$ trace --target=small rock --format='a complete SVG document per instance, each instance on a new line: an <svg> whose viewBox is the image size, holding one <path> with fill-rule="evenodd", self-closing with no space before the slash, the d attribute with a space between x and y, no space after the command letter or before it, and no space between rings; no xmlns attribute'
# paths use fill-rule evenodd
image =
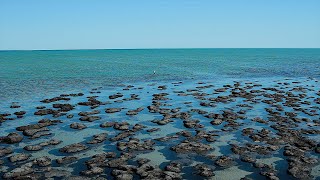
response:
<svg viewBox="0 0 320 180"><path fill-rule="evenodd" d="M59 150L60 152L69 153L73 153L83 151L87 149L88 149L88 147L80 143L76 143L74 144L68 145L64 147Z"/></svg>
<svg viewBox="0 0 320 180"><path fill-rule="evenodd" d="M15 162L27 160L29 159L31 155L30 154L20 153L21 154L16 154L10 157L9 158L10 163L11 162Z"/></svg>
<svg viewBox="0 0 320 180"><path fill-rule="evenodd" d="M71 125L70 123L70 128L75 129L81 130L87 128L87 126L81 123L72 123Z"/></svg>

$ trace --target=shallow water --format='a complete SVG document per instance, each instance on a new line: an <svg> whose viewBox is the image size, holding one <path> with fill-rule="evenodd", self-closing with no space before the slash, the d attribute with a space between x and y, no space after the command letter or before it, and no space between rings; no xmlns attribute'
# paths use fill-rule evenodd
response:
<svg viewBox="0 0 320 180"><path fill-rule="evenodd" d="M129 83L171 80L175 81L188 79L207 80L228 78L289 77L311 77L315 78L320 77L320 49L143 49L137 50L68 50L46 51L0 51L0 82L1 92L0 101L18 101L25 100L39 96L43 97L74 90L81 91L100 86L114 86L124 83ZM156 74L152 73L156 70Z"/></svg>
<svg viewBox="0 0 320 180"><path fill-rule="evenodd" d="M15 132L16 127L35 123L44 118L63 120L63 123L48 127L52 135L30 140L25 136L23 141L17 144L10 145L2 144L0 147L11 147L17 153L28 153L32 155L30 159L46 156L52 158L52 167L68 170L71 175L79 175L79 171L86 170L84 162L96 154L112 151L119 153L116 146L117 142L106 141L100 144L89 145L89 150L72 154L80 159L76 162L60 166L55 163L55 159L69 155L58 151L64 146L75 143L85 143L91 139L93 135L104 132L108 133L108 137L114 137L119 131L112 128L100 128L100 124L107 121L128 122L132 126L138 123L148 127L137 132L132 137L142 140L153 139L156 143L153 151L135 152L136 156L129 162L135 164L136 159L143 158L151 159L149 163L162 169L171 161L177 161L183 164L182 175L183 179L202 179L193 168L196 164L203 163L214 166L215 160L209 159L206 155L212 155L217 157L225 155L232 157L235 162L233 166L227 168L215 167L213 179L239 179L245 177L256 179L264 178L258 168L254 168L251 164L240 161L238 155L232 153L230 144L243 145L247 143L267 144L263 142L255 142L247 136L243 136L241 131L245 128L252 128L256 130L269 129L274 136L277 131L269 126L275 122L267 124L251 121L257 116L267 121L269 114L264 109L273 106L260 101L271 98L260 96L255 97L259 103L246 102L245 98L233 98L234 102L222 103L215 103L216 107L208 107L200 106L200 102L208 102L209 98L230 95L230 89L225 92L214 93L215 89L221 88L225 85L234 85L235 81L240 82L241 86L246 86L248 82L261 85L248 90L260 90L265 87L274 87L297 95L303 93L307 97L299 98L301 102L305 100L311 104L301 104L302 108L313 110L316 115L310 116L297 110L297 118L307 118L312 121L298 123L298 127L291 129L320 129L312 120L319 120L319 109L312 107L320 107L313 101L320 96L315 93L320 91L319 75L320 61L320 49L204 49L184 50L113 50L49 51L0 51L0 82L1 86L0 113L13 113L20 110L27 111L23 118L2 122L0 128L0 136L5 136L11 132ZM181 137L164 142L158 141L154 139L174 134L183 130L189 130L194 136L197 129L184 127L183 120L174 118L173 122L161 126L150 121L157 119L162 119L162 115L158 113L150 113L146 107L152 104L153 94L167 92L169 100L161 101L165 103L161 108L180 108L180 112L190 112L190 119L197 119L205 127L200 129L207 131L217 131L216 141L212 142L200 141L214 148L204 155L194 153L184 154L174 152L169 149L186 138ZM240 124L239 128L231 131L225 126L227 122L217 125L210 125L210 119L190 110L199 109L212 113L221 113L225 110L231 110L235 112L246 110L245 119L236 119ZM283 145L280 150L275 151L268 155L253 154L259 162L275 166L279 179L295 179L286 173L288 166L287 157L283 156ZM104 102L109 100L110 104L100 106L95 110L100 110L98 115L102 119L93 122L79 121L79 111L93 111L90 107L77 105L77 103L87 101L87 96L96 96ZM69 113L75 116L69 120L65 115L54 119L51 115L35 116L36 106L45 106L50 109L54 103L68 103L76 106ZM22 150L24 146L44 142L52 138L62 140L61 144L53 146L48 146L38 152L29 152ZM40 103L42 99L55 97L61 94L83 92L84 96L72 97L70 101L61 101L50 103ZM140 100L116 102L108 97L120 91L124 96L118 99L128 98L132 94L139 95ZM12 155L8 155L2 158L6 163L0 167L0 176L18 166L22 163L10 163L6 158ZM69 125L74 122L84 123L88 128L81 130L70 129ZM205 100L197 99L189 89L198 89L197 92L206 93ZM119 107L124 108L121 112L110 114L105 113L105 109L111 107ZM320 143L320 134L303 134L303 136ZM127 111L142 107L146 108L134 116L125 115ZM320 177L319 165L315 165L312 169L313 180ZM292 91L293 86L311 88L305 92ZM110 177L111 168L106 168L104 173L100 177ZM17 102L22 108L14 109L10 108L11 102ZM308 156L319 159L319 155L313 152L307 152ZM283 106L285 112L295 112L292 107ZM149 133L145 130L160 127L159 131ZM167 85L167 90L158 90L159 85ZM188 96L178 96L178 91L184 91ZM122 90L129 84L135 86L129 90ZM236 106L240 104L252 105L252 108ZM214 85L208 88L196 88L205 85ZM283 105L283 101L273 104ZM266 90L270 95L275 92ZM151 74L155 68L157 74ZM288 85L279 84L287 81ZM91 90L98 87L102 87L97 90ZM279 113L284 117L284 112ZM201 81L205 84L197 84ZM301 83L291 83L297 81Z"/></svg>
<svg viewBox="0 0 320 180"><path fill-rule="evenodd" d="M109 137L115 136L119 131L109 128L100 128L99 126L102 122L109 121L126 121L133 125L137 123L147 125L146 129L135 133L134 137L142 140L147 139L154 139L174 134L182 130L189 130L194 134L194 129L186 129L183 125L182 120L174 120L174 122L161 126L151 122L153 119L161 119L161 115L157 113L149 113L146 108L135 116L128 116L124 114L128 111L140 107L146 107L150 105L153 93L167 92L169 100L164 101L168 105L163 108L175 108L180 107L182 112L186 112L192 109L201 109L210 112L221 113L222 110L231 109L236 112L242 109L247 109L246 118L238 121L244 123L239 129L231 132L224 132L220 130L225 124L214 126L210 124L211 120L197 113L192 113L192 119L199 119L201 124L205 125L204 130L209 131L216 130L219 136L217 137L215 142L207 143L215 149L207 153L216 156L227 155L237 159L239 155L234 155L230 150L230 144L244 144L253 140L241 135L241 129L251 127L257 130L265 128L275 131L267 125L251 121L251 119L258 116L266 120L268 115L263 109L270 106L263 103L255 104L252 109L242 108L235 105L245 103L243 98L235 98L239 100L228 103L216 103L217 107L203 107L198 104L203 100L197 99L193 95L183 96L177 96L176 91L182 91L187 92L186 90L201 86L194 81L186 81L180 84L176 84L168 82L161 82L152 84L143 82L135 84L134 88L128 91L122 90L123 87L106 88L99 89L100 93L90 93L84 90L85 96L74 97L66 103L74 104L86 100L86 96L97 95L99 100L104 101L109 101L112 103L96 108L101 111L98 115L103 119L92 122L81 122L89 127L83 130L70 129L69 126L72 122L79 122L77 113L81 111L92 111L89 107L76 105L74 109L67 114L75 114L73 118L69 119L64 116L57 118L53 118L49 115L39 117L33 115L36 106L45 105L48 109L53 104L58 102L45 104L40 102L39 97L35 97L32 101L26 101L19 103L22 107L18 109L9 109L10 103L3 107L1 112L5 112L12 113L20 109L28 111L24 118L3 122L1 126L0 136L4 136L13 131L19 126L35 123L42 118L61 119L63 123L49 127L50 131L53 135L33 140L26 139L17 145L10 145L17 152L24 152L23 147L27 145L40 143L52 138L62 140L61 144L54 146L49 146L38 152L26 152L32 155L31 159L44 156L48 156L53 160L65 155L57 150L61 147L74 143L85 142L91 139L92 136L103 132L107 132ZM205 158L194 154L186 155L176 153L169 149L185 138L181 138L175 139L165 142L156 142L155 150L138 153L134 160L144 157L150 159L152 164L163 168L169 162L174 160L183 161L190 161L193 166L199 163L206 163L213 165L214 161ZM293 87L300 86L309 87L315 90L306 92L308 97L317 96L314 94L320 90L319 82L315 79L301 78L290 80L284 80L281 78L256 78L258 79L242 80L237 79L243 85L247 82L257 81L256 84L262 84L262 87L276 87L278 81L284 82L301 81L299 85L291 84L283 87L285 91L289 90ZM257 169L252 167L247 163L236 160L236 164L229 168L217 168L214 170L215 176L211 179L236 179L247 176L251 177L262 178ZM101 144L90 145L90 149L86 151L73 154L81 159L78 162L65 166L72 174L77 175L80 171L86 169L83 161L94 155L108 151L116 151L116 142L107 141ZM276 151L273 155L257 156L257 161L276 166L278 172L285 172L287 167L285 157ZM222 95L230 94L229 90L216 94L212 94L213 90L220 88L224 85L234 83L235 79L226 79L208 82L202 85L215 85L212 87L199 90L210 94L205 98L215 97ZM130 94L138 94L141 99L133 101L113 102L107 96L120 92L124 95L122 98L129 97ZM183 167L183 177L189 179L188 177L201 178L189 170L190 166ZM125 108L121 112L112 114L105 114L104 109L110 107L120 107ZM155 127L160 128L160 131L148 133L144 130ZM305 117L313 119L319 119L319 115L312 117L302 113L297 117ZM307 137L311 137L319 143L320 135L304 135ZM2 173L17 166L8 164L9 168L7 167L2 168ZM292 178L285 173L279 173L279 177L287 179ZM302 106L305 108L317 106L311 99L308 99L312 104ZM167 84L167 90L158 90L157 86ZM312 173L314 177L320 176L316 166ZM307 127L304 121L300 127ZM292 111L292 108L286 107L288 111ZM256 87L253 89L261 89L261 87ZM137 87L143 87L143 89L135 88ZM308 122L309 125L314 123ZM186 104L183 102L191 102ZM315 110L319 113L319 109ZM285 165L277 165L280 163Z"/></svg>

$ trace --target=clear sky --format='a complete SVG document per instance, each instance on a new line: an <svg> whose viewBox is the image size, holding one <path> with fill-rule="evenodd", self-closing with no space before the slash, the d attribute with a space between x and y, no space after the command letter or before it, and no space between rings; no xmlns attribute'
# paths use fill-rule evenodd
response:
<svg viewBox="0 0 320 180"><path fill-rule="evenodd" d="M216 48L241 47L251 47L255 48L264 47L313 47L320 48L320 0L0 0L0 49L4 50L11 49L73 49L146 48L194 48L211 47Z"/></svg>

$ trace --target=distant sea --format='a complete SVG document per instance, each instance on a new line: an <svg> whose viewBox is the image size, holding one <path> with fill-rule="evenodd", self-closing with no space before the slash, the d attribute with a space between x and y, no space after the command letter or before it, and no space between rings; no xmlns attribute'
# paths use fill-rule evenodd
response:
<svg viewBox="0 0 320 180"><path fill-rule="evenodd" d="M48 50L26 51L0 51L0 100L6 102L18 101L22 99L31 99L36 96L39 97L44 97L51 94L57 94L67 91L80 92L83 90L96 87L101 87L117 86L124 83L135 83L159 81L220 80L234 78L241 79L264 78L320 78L320 49L139 49L127 50Z"/></svg>

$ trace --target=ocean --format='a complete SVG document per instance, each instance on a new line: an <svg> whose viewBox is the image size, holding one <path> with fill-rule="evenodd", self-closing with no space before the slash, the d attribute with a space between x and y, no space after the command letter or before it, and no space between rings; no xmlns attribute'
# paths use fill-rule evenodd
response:
<svg viewBox="0 0 320 180"><path fill-rule="evenodd" d="M320 77L320 49L132 49L124 50L54 50L32 51L0 51L0 80L1 94L0 101L17 101L22 98L25 99L35 95L40 96L47 93L57 93L74 89L85 89L103 86L115 86L125 83L180 80L203 80L233 78L241 78L245 79L256 78L269 78L280 77L288 78L311 77L316 78Z"/></svg>
<svg viewBox="0 0 320 180"><path fill-rule="evenodd" d="M176 179L204 179L237 180L242 178L253 179L320 179L319 155L320 151L320 105L320 49L136 49L132 50L55 50L33 51L0 51L0 178L16 178L20 175L42 179L77 179L79 175L94 178L121 179L124 175L130 179L138 179L145 177L156 179L176 177ZM71 162L57 163L70 156L74 158ZM114 157L106 158L105 152L114 153ZM53 140L58 144L49 144L48 140ZM142 164L141 158L146 158Z"/></svg>

